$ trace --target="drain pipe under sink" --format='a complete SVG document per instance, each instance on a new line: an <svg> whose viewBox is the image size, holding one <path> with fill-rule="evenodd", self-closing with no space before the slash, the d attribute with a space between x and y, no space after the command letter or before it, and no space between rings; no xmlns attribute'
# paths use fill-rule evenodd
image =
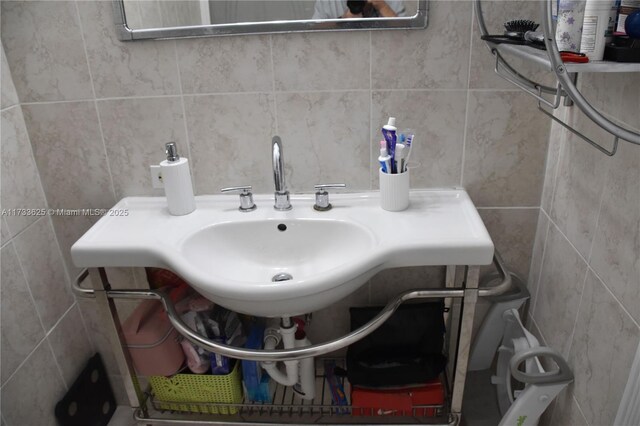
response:
<svg viewBox="0 0 640 426"><path fill-rule="evenodd" d="M298 326L288 317L283 317L281 325L279 329L273 326L266 327L263 341L265 350L274 350L282 340L285 349L291 349L295 347L295 333ZM298 370L299 364L299 360L292 360L290 361L284 361L286 373L283 373L278 367L276 363L272 361L266 362L262 362L261 365L266 372L277 382L285 386L293 386L298 382L299 374Z"/></svg>
<svg viewBox="0 0 640 426"><path fill-rule="evenodd" d="M299 382L292 388L302 399L311 400L315 399L315 359L311 357L300 359L299 362ZM298 347L311 346L311 343L307 337L304 328L304 324L298 323L298 328L296 332L295 346Z"/></svg>

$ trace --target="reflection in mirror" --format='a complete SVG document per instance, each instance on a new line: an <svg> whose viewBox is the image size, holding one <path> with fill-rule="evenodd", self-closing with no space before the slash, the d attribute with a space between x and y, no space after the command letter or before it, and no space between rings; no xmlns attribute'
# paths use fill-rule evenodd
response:
<svg viewBox="0 0 640 426"><path fill-rule="evenodd" d="M115 0L116 24L122 39L178 37L240 33L333 30L379 28L424 28L426 24L426 0Z"/></svg>
<svg viewBox="0 0 640 426"><path fill-rule="evenodd" d="M414 16L417 11L417 0L278 0L124 0L124 7L128 26L132 29L159 28L185 26L253 22L356 18L385 18Z"/></svg>
<svg viewBox="0 0 640 426"><path fill-rule="evenodd" d="M350 0L346 1L338 0L316 0L314 6L314 13L311 19L327 19L350 18L385 18L402 17L406 16L405 0ZM407 3L415 3L415 1L408 0Z"/></svg>

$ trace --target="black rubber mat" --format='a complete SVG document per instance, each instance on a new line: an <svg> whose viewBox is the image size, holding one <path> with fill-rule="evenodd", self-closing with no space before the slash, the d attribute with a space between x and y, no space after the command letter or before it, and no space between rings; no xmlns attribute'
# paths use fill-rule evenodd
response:
<svg viewBox="0 0 640 426"><path fill-rule="evenodd" d="M55 408L55 414L61 426L106 426L116 409L116 403L101 356L97 352L89 361L64 398L58 402Z"/></svg>

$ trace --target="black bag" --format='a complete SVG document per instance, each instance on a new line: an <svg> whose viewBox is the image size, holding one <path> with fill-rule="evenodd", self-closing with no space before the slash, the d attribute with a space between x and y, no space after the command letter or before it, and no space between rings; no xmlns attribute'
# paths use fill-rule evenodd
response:
<svg viewBox="0 0 640 426"><path fill-rule="evenodd" d="M423 384L438 377L445 367L447 360L443 353L445 327L443 314L444 310L444 300L415 304L401 305L391 317L379 328L363 339L349 346L347 353L347 377L353 386L378 387L405 386L415 384ZM381 311L381 307L367 307L363 308L350 308L352 331L365 324Z"/></svg>

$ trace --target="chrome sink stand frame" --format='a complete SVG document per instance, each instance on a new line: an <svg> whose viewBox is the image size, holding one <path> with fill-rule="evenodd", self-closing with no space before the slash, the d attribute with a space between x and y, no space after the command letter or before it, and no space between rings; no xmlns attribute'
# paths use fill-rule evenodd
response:
<svg viewBox="0 0 640 426"><path fill-rule="evenodd" d="M280 361L316 357L341 349L367 336L383 324L403 302L414 299L451 298L451 309L448 319L448 353L450 361L448 367L448 386L451 391L450 409L448 425L458 425L460 420L475 309L478 297L495 296L505 293L511 286L511 278L499 254L495 251L494 264L502 280L499 285L489 288L478 288L480 266L464 266L464 273L460 284L456 278L456 266L447 266L445 288L409 290L397 295L371 320L361 327L343 336L324 343L298 348L274 350L253 350L230 346L213 341L189 328L181 319L168 295L160 291L131 289L115 290L111 288L104 268L91 268L82 272L73 285L73 290L78 296L96 298L99 312L106 327L119 368L123 377L130 405L137 409L135 416L138 423L173 424L245 425L249 423L212 420L192 420L157 418L150 417L145 396L141 388L129 353L126 348L114 299L155 299L162 303L173 326L185 338L209 351L239 359L261 361ZM91 278L93 289L84 288L80 285L87 277Z"/></svg>

